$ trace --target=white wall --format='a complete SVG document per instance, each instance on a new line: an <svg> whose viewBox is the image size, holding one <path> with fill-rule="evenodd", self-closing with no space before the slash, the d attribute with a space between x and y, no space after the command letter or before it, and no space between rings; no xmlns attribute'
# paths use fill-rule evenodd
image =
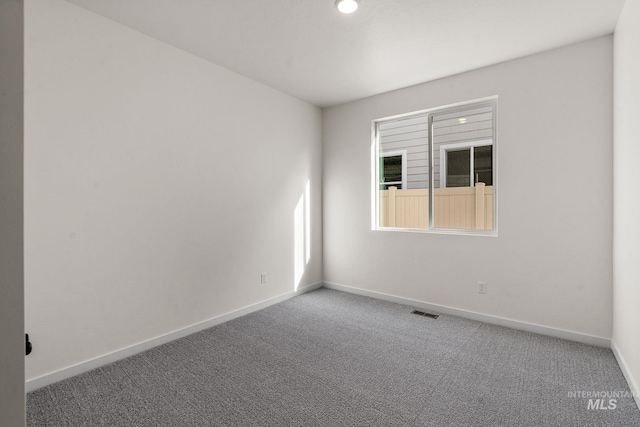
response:
<svg viewBox="0 0 640 427"><path fill-rule="evenodd" d="M300 282L301 287L321 281L321 110L61 0L28 0L26 6L25 186L26 324L36 349L27 361L27 381L294 290L294 210L310 179L311 209L311 256ZM266 271L268 283L260 286L261 273Z"/></svg>
<svg viewBox="0 0 640 427"><path fill-rule="evenodd" d="M324 280L331 283L457 308L602 338L611 338L612 315L612 38L609 36L327 109L323 113L323 164ZM378 118L485 97L498 94L498 217L499 237L484 237L380 231L371 231L371 121ZM488 294L477 293L477 281L488 282Z"/></svg>
<svg viewBox="0 0 640 427"><path fill-rule="evenodd" d="M617 25L614 43L614 227L614 254L613 287L614 293L613 344L628 379L635 389L636 393L640 393L640 290L640 203L640 193L637 186L638 164L640 155L640 0L627 0ZM635 399L640 405L640 398Z"/></svg>
<svg viewBox="0 0 640 427"><path fill-rule="evenodd" d="M0 0L0 424L8 426L19 426L25 424L24 341L23 238L23 40L23 2L19 0Z"/></svg>

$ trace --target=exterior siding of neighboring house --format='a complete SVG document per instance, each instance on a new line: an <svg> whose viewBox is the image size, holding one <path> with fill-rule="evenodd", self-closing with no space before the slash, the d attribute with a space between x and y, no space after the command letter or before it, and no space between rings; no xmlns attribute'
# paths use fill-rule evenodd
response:
<svg viewBox="0 0 640 427"><path fill-rule="evenodd" d="M406 152L406 189L429 188L428 157L428 115L423 116L407 118L380 123L379 129L380 156L389 153ZM475 141L494 140L493 105L487 105L444 114L440 113L433 116L433 150L434 188L440 188L441 184L440 178L442 161L440 147L455 144L460 144Z"/></svg>

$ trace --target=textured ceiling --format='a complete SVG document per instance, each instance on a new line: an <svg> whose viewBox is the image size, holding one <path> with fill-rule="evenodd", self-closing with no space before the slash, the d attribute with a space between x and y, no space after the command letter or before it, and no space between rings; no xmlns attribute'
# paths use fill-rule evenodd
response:
<svg viewBox="0 0 640 427"><path fill-rule="evenodd" d="M625 0L360 0L360 8L352 15L343 15L336 10L333 0L66 0L110 19L260 82L322 107L338 104L474 69L595 37L612 33Z"/></svg>

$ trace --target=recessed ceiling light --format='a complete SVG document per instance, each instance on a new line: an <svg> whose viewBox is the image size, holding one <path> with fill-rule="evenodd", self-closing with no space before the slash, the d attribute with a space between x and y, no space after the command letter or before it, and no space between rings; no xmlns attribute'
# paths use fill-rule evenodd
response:
<svg viewBox="0 0 640 427"><path fill-rule="evenodd" d="M358 8L358 4L357 0L336 0L335 4L338 10L343 13L348 14L353 12Z"/></svg>
<svg viewBox="0 0 640 427"><path fill-rule="evenodd" d="M460 124L463 124L467 122L467 119L465 118L459 118L458 120Z"/></svg>

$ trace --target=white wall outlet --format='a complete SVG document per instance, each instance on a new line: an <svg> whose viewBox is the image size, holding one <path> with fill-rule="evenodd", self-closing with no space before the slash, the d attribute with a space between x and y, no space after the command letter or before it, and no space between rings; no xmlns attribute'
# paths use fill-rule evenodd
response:
<svg viewBox="0 0 640 427"><path fill-rule="evenodd" d="M260 283L263 284L267 283L267 277L266 273L261 273Z"/></svg>
<svg viewBox="0 0 640 427"><path fill-rule="evenodd" d="M478 293L485 294L487 293L487 286L486 282L484 282L478 281Z"/></svg>

